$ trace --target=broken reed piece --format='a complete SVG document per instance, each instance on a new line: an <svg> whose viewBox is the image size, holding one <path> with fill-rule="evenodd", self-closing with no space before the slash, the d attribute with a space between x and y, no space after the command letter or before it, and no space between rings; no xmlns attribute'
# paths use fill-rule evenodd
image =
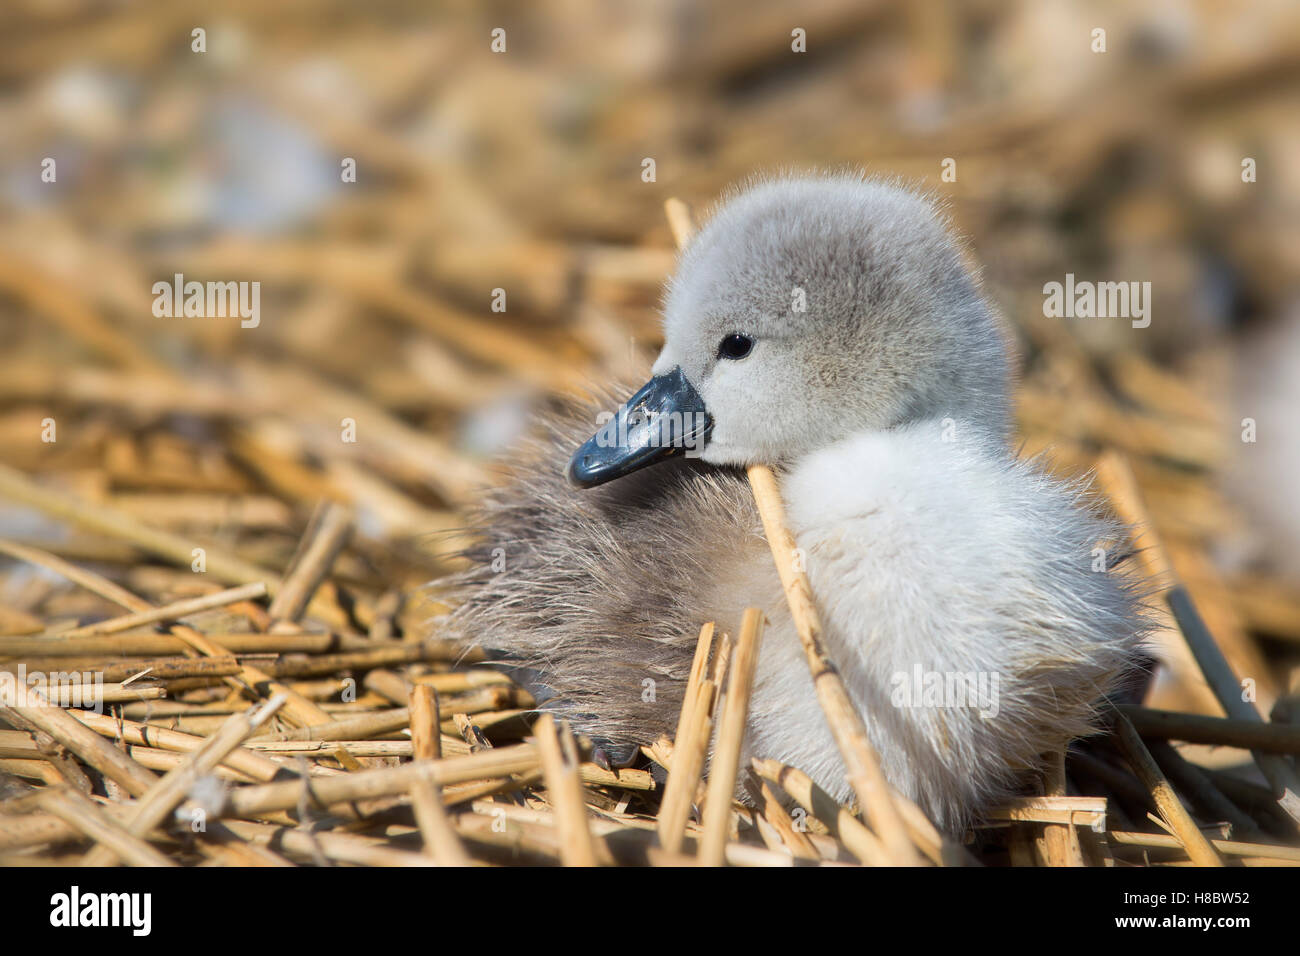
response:
<svg viewBox="0 0 1300 956"><path fill-rule="evenodd" d="M404 676L395 671L381 668L368 671L362 682L364 689L371 691L393 704L413 706L411 693L413 686ZM332 682L330 682L332 695Z"/></svg>
<svg viewBox="0 0 1300 956"><path fill-rule="evenodd" d="M38 549L0 541L0 550L13 556L45 567L88 587L133 612L146 613L155 610L153 605L124 589ZM284 693L289 701L284 710L286 719L299 727L328 722L331 717L314 703L251 665L242 665L238 677L223 678L232 688L244 692L263 687L269 694ZM110 650L100 642L107 640L129 641L105 635L100 637L69 638L65 640L37 638L32 640L0 643L4 653L14 655L29 653L42 654L51 650L69 652L71 648L86 645L91 653ZM38 506L56 504L64 499L57 495L48 501L43 490L19 473L0 464L0 496L18 490L11 497ZM230 651L189 626L177 624L171 627L171 635L181 642L180 651L211 657L230 658ZM36 494L32 500L22 497L25 491ZM19 646L31 649L22 651L14 650ZM243 583L263 583L258 580Z"/></svg>
<svg viewBox="0 0 1300 956"><path fill-rule="evenodd" d="M723 632L720 636L715 648L708 678L712 685L713 695L709 712L710 718L715 716L716 708L720 699L735 645L734 641L729 633Z"/></svg>
<svg viewBox="0 0 1300 956"><path fill-rule="evenodd" d="M1195 863L1204 866L1223 866L1222 859L1196 825L1129 720L1121 713L1114 711L1115 739L1135 773L1147 788L1161 816Z"/></svg>
<svg viewBox="0 0 1300 956"><path fill-rule="evenodd" d="M286 696L278 694L251 712L243 712L232 715L217 733L206 739L200 747L188 755L181 765L167 773L139 798L133 813L125 824L126 831L136 837L143 838L166 820L169 814L186 799L187 795L200 778L210 773L286 703ZM114 852L106 844L99 844L82 859L85 866L103 866L111 864L115 858Z"/></svg>
<svg viewBox="0 0 1300 956"><path fill-rule="evenodd" d="M1041 826L1048 866L1057 867L1081 867L1085 865L1082 849L1077 832L1071 823L1048 823ZM1047 770L1044 777L1045 797L1064 797L1066 793L1065 754L1064 749L1048 754Z"/></svg>
<svg viewBox="0 0 1300 956"><path fill-rule="evenodd" d="M442 798L441 788L429 780L421 778L411 784L410 793L413 811L424 842L425 851L439 866L456 867L469 866L471 861L459 837L456 833Z"/></svg>
<svg viewBox="0 0 1300 956"><path fill-rule="evenodd" d="M813 782L803 771L766 758L754 758L751 762L753 770L761 779L777 786L791 797L809 814L821 821L833 835L837 838L863 863L869 866L886 866L890 864L890 855L880 839L854 815Z"/></svg>
<svg viewBox="0 0 1300 956"><path fill-rule="evenodd" d="M865 816L885 844L894 865L919 865L921 860L895 804L893 791L881 770L879 760L867 734L866 727L824 645L821 625L807 574L795 566L796 543L785 523L784 509L773 471L764 465L749 466L747 472L792 615L809 666L817 696L843 760L847 776Z"/></svg>
<svg viewBox="0 0 1300 956"><path fill-rule="evenodd" d="M1130 705L1118 705L1118 709L1127 716L1143 737L1231 747L1281 754L1300 754L1300 726L1290 724L1270 723L1168 711Z"/></svg>
<svg viewBox="0 0 1300 956"><path fill-rule="evenodd" d="M922 861L907 832L863 722L822 642L822 630L808 575L794 565L795 542L785 523L784 508L773 472L765 465L752 465L746 470L795 625L807 658L817 695L843 760L849 782L864 813L888 849L892 862L897 865L920 865ZM665 202L665 213L678 248L684 248L695 231L689 207L679 199L671 198Z"/></svg>
<svg viewBox="0 0 1300 956"><path fill-rule="evenodd" d="M239 674L240 666L236 657L222 658L201 658L169 657L118 662L104 661L92 666L82 666L70 668L74 670L89 670L99 672L105 682L130 682L142 678L150 680L173 681L195 678L227 677Z"/></svg>
<svg viewBox="0 0 1300 956"><path fill-rule="evenodd" d="M671 197L665 201L664 206L665 213L675 244L680 252L686 246L694 233L695 227L693 216L689 207L685 202L675 197Z"/></svg>
<svg viewBox="0 0 1300 956"><path fill-rule="evenodd" d="M703 765L703 758L708 738L704 730L712 697L711 681L706 677L715 628L713 622L702 625L682 703L673 744L667 784L657 819L657 828L662 848L672 854L680 853L690 809Z"/></svg>
<svg viewBox="0 0 1300 956"><path fill-rule="evenodd" d="M578 771L579 762L576 744L566 722L557 723L551 714L543 713L534 725L534 737L540 759L545 785L551 801L559 836L561 861L567 866L593 867L597 865L596 851L589 824L583 787Z"/></svg>
<svg viewBox="0 0 1300 956"><path fill-rule="evenodd" d="M452 824L444 802L441 787L426 779L420 778L412 783L410 791L413 811L425 845L425 850L440 866L469 866L470 859ZM417 685L410 689L408 700L412 755L417 760L437 760L442 758L442 750L439 709L437 695L432 687Z"/></svg>
<svg viewBox="0 0 1300 956"><path fill-rule="evenodd" d="M408 793L412 781L424 776L444 786L528 773L540 768L535 746L526 743L486 751L468 756L444 758L440 761L418 761L391 768L387 767L352 772L329 777L291 780L241 787L229 793L222 816L249 817L279 811L296 810L304 799L309 806L327 807L338 804Z"/></svg>
<svg viewBox="0 0 1300 956"><path fill-rule="evenodd" d="M168 729L86 711L73 711L71 715L101 736L128 744L184 753L196 751L203 745L205 738ZM222 765L261 782L270 782L281 769L281 765L257 752L237 747L223 759Z"/></svg>
<svg viewBox="0 0 1300 956"><path fill-rule="evenodd" d="M439 704L436 690L426 685L416 685L411 688L409 695L409 723L412 736L413 756L417 759L441 760L442 751L440 725L441 721Z"/></svg>
<svg viewBox="0 0 1300 956"><path fill-rule="evenodd" d="M37 801L39 807L75 828L97 845L105 847L114 856L130 866L173 867L178 865L159 852L141 838L130 833L119 819L105 814L101 808L83 794L66 787L50 787L40 792Z"/></svg>
<svg viewBox="0 0 1300 956"><path fill-rule="evenodd" d="M166 688L144 679L125 683L109 681L92 682L60 683L58 690L64 700L84 701L88 707L92 701L100 705L106 704L123 703L164 699L167 695ZM73 706L83 706L78 703Z"/></svg>
<svg viewBox="0 0 1300 956"><path fill-rule="evenodd" d="M290 730L260 735L259 739L268 741L331 740L339 741L363 740L382 735L399 732L407 727L410 721L409 707L400 707L338 720L330 719L326 722Z"/></svg>
<svg viewBox="0 0 1300 956"><path fill-rule="evenodd" d="M1154 759L1180 792L1184 794L1203 819L1227 822L1231 827L1231 835L1235 838L1256 841L1266 838L1257 824L1220 791L1202 770L1184 759L1171 745L1163 741L1148 741L1148 748Z"/></svg>
<svg viewBox="0 0 1300 956"><path fill-rule="evenodd" d="M329 714L312 701L253 665L241 662L241 670L238 678L225 678L233 687L242 691L251 691L254 697L264 694L284 696L283 718L296 726L304 727L328 723L333 719ZM177 625L172 628L172 634L182 640L193 649L204 656L225 658L232 656L230 650L188 626Z"/></svg>
<svg viewBox="0 0 1300 956"><path fill-rule="evenodd" d="M1219 853L1234 857L1251 857L1289 863L1300 863L1300 848L1262 843L1254 843L1210 838L1209 842ZM1165 834L1122 831L1108 831L1106 837L1111 843L1121 846L1178 849L1182 846L1178 838Z"/></svg>
<svg viewBox="0 0 1300 956"><path fill-rule="evenodd" d="M300 754L309 755L319 754L326 755L341 750L355 757L401 757L414 758L414 750L412 742L408 740L327 741L290 741L282 742L251 740L245 743L245 748L256 753L290 755ZM457 739L460 749L449 750L452 755L462 755L469 752L468 747ZM448 738L443 745L453 742Z"/></svg>
<svg viewBox="0 0 1300 956"><path fill-rule="evenodd" d="M470 753L477 753L492 747L481 728L475 725L466 713L455 713L451 719L451 730L459 734L468 747ZM448 728L445 723L440 729L446 732Z"/></svg>
<svg viewBox="0 0 1300 956"><path fill-rule="evenodd" d="M0 706L0 717L8 718L11 713L19 719L47 733L88 765L94 768L132 795L138 797L147 792L156 782L158 778L64 710L45 701L35 688L27 688L27 696L38 698L39 703L29 706Z"/></svg>
<svg viewBox="0 0 1300 956"><path fill-rule="evenodd" d="M152 606L141 598L102 576L83 568L41 549L0 538L0 553L25 562L43 567L120 606L132 611L150 610Z"/></svg>
<svg viewBox="0 0 1300 956"><path fill-rule="evenodd" d="M163 621L175 620L198 613L265 596L267 592L265 583L261 581L140 611L51 635L51 639L64 640L112 634Z"/></svg>
<svg viewBox="0 0 1300 956"><path fill-rule="evenodd" d="M194 542L177 534L148 526L128 513L81 499L41 485L20 472L5 465L0 465L0 496L31 506L45 513L110 537L129 542L144 551L184 567L191 566L196 548ZM202 549L208 575L234 585L265 581L272 594L279 588L279 578L268 571L221 550L209 547Z"/></svg>
<svg viewBox="0 0 1300 956"><path fill-rule="evenodd" d="M320 507L317 520L307 530L300 554L285 578L269 609L272 620L299 621L315 593L328 574L337 556L346 544L352 529L352 516L347 508L333 501L325 501Z"/></svg>
<svg viewBox="0 0 1300 956"><path fill-rule="evenodd" d="M1121 453L1111 450L1102 455L1096 466L1096 473L1118 516L1133 529L1133 544L1148 574L1166 588L1163 596L1186 643L1211 690L1228 716L1236 720L1265 723L1252 702L1243 699L1242 685L1199 613L1187 589L1177 578L1151 522L1135 477L1127 460ZM1284 757L1252 749L1252 756L1272 788L1274 798L1295 824L1300 825L1300 776Z"/></svg>
<svg viewBox="0 0 1300 956"><path fill-rule="evenodd" d="M750 700L764 622L763 612L756 608L747 608L742 618L741 628L731 660L720 724L709 776L702 824L703 829L698 856L701 863L707 866L720 866L724 863L726 845L729 841L733 795L735 791Z"/></svg>
<svg viewBox="0 0 1300 956"><path fill-rule="evenodd" d="M193 649L189 643L174 635L136 634L102 635L97 637L61 639L57 636L48 638L0 636L0 655L7 657L39 658L94 656L101 657L162 656L180 656ZM335 646L337 642L333 635L304 633L288 634L245 632L214 635L233 655L267 654L317 653Z"/></svg>
<svg viewBox="0 0 1300 956"><path fill-rule="evenodd" d="M799 826L778 799L770 784L764 781L759 784L758 791L760 809L753 812L753 819L771 848L771 844L763 832L764 825L775 832L782 846L796 859L820 861L821 855L808 835L806 827Z"/></svg>
<svg viewBox="0 0 1300 956"><path fill-rule="evenodd" d="M984 812L987 821L1003 821L1021 823L1058 824L1084 828L1100 833L1106 829L1108 806L1107 798L1099 797L1050 794L1045 796L1012 798ZM1140 797L1145 803L1148 796L1144 790Z"/></svg>

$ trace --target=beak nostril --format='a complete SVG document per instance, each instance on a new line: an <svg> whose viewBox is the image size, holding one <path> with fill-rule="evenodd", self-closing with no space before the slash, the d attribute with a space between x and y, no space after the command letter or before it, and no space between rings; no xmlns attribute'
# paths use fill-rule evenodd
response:
<svg viewBox="0 0 1300 956"><path fill-rule="evenodd" d="M702 448L712 427L703 401L678 367L671 372L653 378L620 408L612 420L573 454L568 471L570 479L576 486L588 488L614 479L678 453L678 445L688 448Z"/></svg>

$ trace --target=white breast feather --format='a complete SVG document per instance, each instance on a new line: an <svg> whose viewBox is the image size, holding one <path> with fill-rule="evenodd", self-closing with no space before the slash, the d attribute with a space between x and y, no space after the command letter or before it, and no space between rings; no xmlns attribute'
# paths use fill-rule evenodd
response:
<svg viewBox="0 0 1300 956"><path fill-rule="evenodd" d="M1040 755L1088 731L1094 705L1130 663L1142 630L1133 582L1120 570L1096 571L1096 547L1114 543L1116 529L1083 506L1081 489L1048 478L1031 462L1013 460L970 426L932 421L890 431L861 433L810 455L783 480L789 518L818 600L831 652L866 720L888 777L949 830L964 823L967 812L1005 793L1023 769L1038 764ZM750 749L802 767L837 798L849 795L787 611L770 607L753 700ZM912 696L919 679L954 686L969 674L986 696L961 707L959 698Z"/></svg>

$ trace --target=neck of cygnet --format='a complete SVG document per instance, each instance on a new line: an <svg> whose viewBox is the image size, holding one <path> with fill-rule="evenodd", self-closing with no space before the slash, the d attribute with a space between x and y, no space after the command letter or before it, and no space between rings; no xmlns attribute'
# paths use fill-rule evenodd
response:
<svg viewBox="0 0 1300 956"><path fill-rule="evenodd" d="M924 430L931 429L944 440L976 443L986 448L1003 451L1009 449L1010 429L1007 412L1007 395L991 391L992 399L981 407L966 401L917 405L896 416L887 424L865 421L857 424L849 423L834 431L819 430L819 434L804 433L807 438L793 447L787 446L783 453L770 455L773 460L748 464L764 464L782 471L791 471L809 457L827 448L865 432L884 432L911 429Z"/></svg>

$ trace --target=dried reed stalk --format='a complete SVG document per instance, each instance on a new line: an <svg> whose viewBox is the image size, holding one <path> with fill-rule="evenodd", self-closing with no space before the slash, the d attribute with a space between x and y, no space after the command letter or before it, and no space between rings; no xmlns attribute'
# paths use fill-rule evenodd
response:
<svg viewBox="0 0 1300 956"><path fill-rule="evenodd" d="M809 860L819 860L821 855L806 832L797 827L791 816L777 799L770 785L764 781L758 788L762 803L761 814L755 814L755 820L765 822L777 832L782 843L794 857Z"/></svg>
<svg viewBox="0 0 1300 956"><path fill-rule="evenodd" d="M1119 705L1118 709L1127 716L1142 737L1235 747L1278 754L1300 754L1300 726L1166 711L1130 705Z"/></svg>
<svg viewBox="0 0 1300 956"><path fill-rule="evenodd" d="M192 598L114 618L59 633L56 639L65 640L111 634L162 621L175 620L208 610L219 608L242 601L257 599L267 594L265 583L260 581L246 585Z"/></svg>
<svg viewBox="0 0 1300 956"><path fill-rule="evenodd" d="M1263 719L1252 703L1243 699L1242 686L1215 639L1206 626L1185 586L1177 580L1152 525L1135 478L1126 459L1119 452L1109 452L1098 461L1097 473L1118 515L1131 527L1139 529L1134 542L1150 573L1167 586L1164 597L1183 636L1207 683L1227 715L1237 720L1262 723ZM1258 767L1268 780L1282 809L1300 826L1300 774L1280 756L1255 750L1252 754Z"/></svg>
<svg viewBox="0 0 1300 956"><path fill-rule="evenodd" d="M420 778L411 785L412 806L428 853L442 866L468 866L470 860L447 814L440 787L429 781ZM437 760L442 758L440 723L437 695L430 686L416 686L411 688L409 695L410 728L412 736L411 749L416 760Z"/></svg>
<svg viewBox="0 0 1300 956"><path fill-rule="evenodd" d="M476 654L467 654L463 649L452 647L447 641L432 640L428 641L390 642L386 645L369 649L303 657L286 657L267 667L276 677L287 679L317 676L345 670L361 670L407 663L428 662L449 662L478 657ZM503 689L492 685L479 690L499 692Z"/></svg>
<svg viewBox="0 0 1300 956"><path fill-rule="evenodd" d="M132 721L84 711L75 711L72 716L95 732L110 739L119 739L127 743L183 753L197 751L203 744L205 738ZM223 765L261 782L269 782L282 770L280 765L256 752L241 747L233 750L222 760Z"/></svg>
<svg viewBox="0 0 1300 956"><path fill-rule="evenodd" d="M377 840L357 835L312 831L237 820L228 820L223 825L236 835L258 846L274 846L296 857L315 863L329 861L366 866L395 867L426 867L432 864L426 855L387 847Z"/></svg>
<svg viewBox="0 0 1300 956"><path fill-rule="evenodd" d="M240 788L229 794L224 816L255 817L276 811L296 809L304 798L309 805L325 807L357 800L365 800L407 793L413 780L425 778L444 786L526 773L541 768L534 745L525 743L491 750L464 757L452 757L437 761L419 761L392 768L365 770L328 778L276 782Z"/></svg>
<svg viewBox="0 0 1300 956"><path fill-rule="evenodd" d="M324 723L288 731L263 734L259 739L268 741L325 740L361 740L402 730L408 726L410 721L409 708L403 707L339 720L331 719Z"/></svg>
<svg viewBox="0 0 1300 956"><path fill-rule="evenodd" d="M1104 831L1107 823L1108 804L1105 797L1093 797L1054 795L1018 798L989 809L985 815L991 821L1029 822L1087 828L1096 832Z"/></svg>
<svg viewBox="0 0 1300 956"><path fill-rule="evenodd" d="M1115 713L1115 738L1138 777L1148 789L1163 819L1183 845L1192 860L1203 866L1223 866L1223 861L1195 824L1132 725L1123 714Z"/></svg>
<svg viewBox="0 0 1300 956"><path fill-rule="evenodd" d="M391 703L398 705L408 705L411 699L411 693L413 686L404 676L392 670L384 669L375 669L366 674L362 685L368 690L382 697Z"/></svg>
<svg viewBox="0 0 1300 956"><path fill-rule="evenodd" d="M698 857L701 864L708 866L722 866L725 856L725 846L729 841L732 800L736 785L748 713L749 703L758 656L764 621L762 611L750 607L744 613L726 687L726 695L713 758L711 763Z"/></svg>
<svg viewBox="0 0 1300 956"><path fill-rule="evenodd" d="M57 637L43 638L0 636L0 655L32 658L89 656L94 655L114 657L178 655L192 649L190 643L178 637L166 635L141 634L137 635L108 635L86 638L61 639ZM230 654L212 655L224 659L231 656L264 653L311 653L327 651L336 646L336 638L327 634L228 633L214 636Z"/></svg>
<svg viewBox="0 0 1300 956"><path fill-rule="evenodd" d="M442 742L439 727L441 722L438 697L431 687L420 685L411 688L409 695L409 723L411 731L414 756L422 760L436 760L442 758Z"/></svg>
<svg viewBox="0 0 1300 956"><path fill-rule="evenodd" d="M891 861L888 851L878 837L873 833L855 816L836 802L832 797L819 787L802 770L784 765L775 760L755 758L752 762L753 769L759 777L779 787L793 798L808 813L823 823L831 833L845 845L851 853L868 866L888 866Z"/></svg>
<svg viewBox="0 0 1300 956"><path fill-rule="evenodd" d="M1043 825L1043 838L1048 866L1056 867L1080 867L1085 865L1082 850L1076 831L1071 821L1066 823L1049 823ZM1051 754L1045 778L1045 791L1049 797L1064 797L1066 789L1065 781L1064 749Z"/></svg>
<svg viewBox="0 0 1300 956"><path fill-rule="evenodd" d="M561 861L567 866L591 867L597 865L596 849L589 826L582 783L578 773L579 762L575 743L566 722L556 723L550 713L543 713L534 725L534 733L546 787L553 803L555 822L559 836Z"/></svg>
<svg viewBox="0 0 1300 956"><path fill-rule="evenodd" d="M410 679L417 685L428 685L440 694L461 693L484 686L507 685L513 683L508 676L497 671L480 669L474 670L418 675Z"/></svg>
<svg viewBox="0 0 1300 956"><path fill-rule="evenodd" d="M31 506L50 515L111 537L128 541L142 550L185 567L191 566L196 543L179 535L150 527L129 514L89 502L38 484L14 469L0 464L0 496ZM214 578L234 584L267 583L268 591L276 593L280 579L266 570L216 548L206 547L204 551L207 571Z"/></svg>
<svg viewBox="0 0 1300 956"><path fill-rule="evenodd" d="M1264 835L1255 822L1229 799L1222 792L1204 772L1186 760L1169 744L1158 741L1148 743L1150 752L1164 772L1205 818L1226 821L1231 827L1233 837L1255 841L1263 839Z"/></svg>
<svg viewBox="0 0 1300 956"><path fill-rule="evenodd" d="M46 703L31 706L13 707L0 706L0 716L8 717L11 713L48 734L86 763L122 787L133 796L141 796L155 784L158 778L117 749L64 710ZM40 697L39 692L29 688L28 694Z"/></svg>
<svg viewBox="0 0 1300 956"><path fill-rule="evenodd" d="M453 827L442 798L440 788L432 782L424 779L417 779L411 785L412 806L425 846L425 850L439 866L467 867L471 861Z"/></svg>
<svg viewBox="0 0 1300 956"><path fill-rule="evenodd" d="M121 663L104 662L98 666L77 668L83 670L93 670L99 672L105 682L118 682L141 677L170 682L174 682L180 679L222 677L233 676L239 673L240 665L235 657L221 658L195 658L173 657L140 660Z"/></svg>
<svg viewBox="0 0 1300 956"><path fill-rule="evenodd" d="M795 566L796 543L785 522L784 509L772 470L758 464L746 470L811 673L815 690L845 765L847 777L873 830L882 838L894 864L912 866L921 862L903 821L863 721L824 646L820 617L815 605L808 576Z"/></svg>
<svg viewBox="0 0 1300 956"><path fill-rule="evenodd" d="M102 576L73 564L47 551L17 542L0 539L0 552L22 561L43 567L128 610L148 610L151 606L141 598Z"/></svg>
<svg viewBox="0 0 1300 956"><path fill-rule="evenodd" d="M688 818L703 764L708 741L708 723L713 694L712 682L706 677L713 640L714 623L703 624L700 632L680 712L667 785L657 820L657 826L661 846L670 854L680 853Z"/></svg>
<svg viewBox="0 0 1300 956"><path fill-rule="evenodd" d="M1300 848L1269 844L1253 843L1219 839L1211 839L1207 841L1216 852L1235 857L1257 857L1290 862L1300 862ZM1105 835L1112 843L1127 846L1178 849L1185 849L1180 839L1172 835L1122 831L1110 831ZM1192 857L1193 863L1202 865Z"/></svg>
<svg viewBox="0 0 1300 956"><path fill-rule="evenodd" d="M218 733L209 738L197 749L189 754L181 765L169 772L139 799L134 812L126 823L126 830L135 837L143 837L160 825L186 797L190 790L199 779L212 771L285 704L286 698L276 695L252 713L233 714ZM84 866L102 866L111 863L115 855L112 848L100 843L85 856Z"/></svg>
<svg viewBox="0 0 1300 956"><path fill-rule="evenodd" d="M319 519L305 534L302 554L285 578L269 609L270 618L277 620L298 621L332 566L335 559L346 543L352 529L352 519L349 510L332 501L325 501Z"/></svg>
<svg viewBox="0 0 1300 956"><path fill-rule="evenodd" d="M105 814L94 802L74 790L52 787L40 793L39 806L75 828L99 846L106 847L108 853L131 865L155 867L173 867L177 865L138 836L132 833L118 820Z"/></svg>

